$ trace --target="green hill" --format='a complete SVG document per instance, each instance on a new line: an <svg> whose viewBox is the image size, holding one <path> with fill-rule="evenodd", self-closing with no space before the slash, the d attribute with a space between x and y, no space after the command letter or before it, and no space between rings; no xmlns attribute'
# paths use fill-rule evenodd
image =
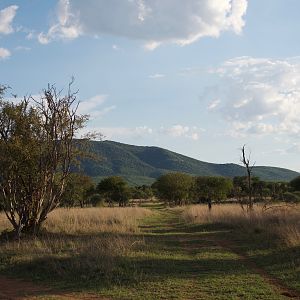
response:
<svg viewBox="0 0 300 300"><path fill-rule="evenodd" d="M165 173L177 171L194 175L213 176L223 176L228 177L241 176L245 176L245 169L241 166L233 163L223 164L217 164L200 161L168 150L157 147L150 147L129 145L111 141L91 141L92 151L98 155L100 160L85 160L82 165L82 170L88 175L94 177L97 181L104 177L108 176L117 175L122 176L128 180L128 182L134 185L145 184L152 184L156 178ZM254 169L254 174L264 180L275 181L288 181L299 175L299 173L286 169L273 167L257 166Z"/></svg>

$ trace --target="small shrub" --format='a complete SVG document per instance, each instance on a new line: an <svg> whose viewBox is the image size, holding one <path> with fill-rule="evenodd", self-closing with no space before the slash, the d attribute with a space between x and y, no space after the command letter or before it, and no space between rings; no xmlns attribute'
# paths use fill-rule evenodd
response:
<svg viewBox="0 0 300 300"><path fill-rule="evenodd" d="M299 191L296 195L295 191L294 193L289 192L285 192L283 195L284 200L285 202L296 203L300 202L300 198L297 194L299 193Z"/></svg>
<svg viewBox="0 0 300 300"><path fill-rule="evenodd" d="M99 194L93 194L90 198L90 203L91 203L93 207L104 207L105 202L104 201L103 197Z"/></svg>

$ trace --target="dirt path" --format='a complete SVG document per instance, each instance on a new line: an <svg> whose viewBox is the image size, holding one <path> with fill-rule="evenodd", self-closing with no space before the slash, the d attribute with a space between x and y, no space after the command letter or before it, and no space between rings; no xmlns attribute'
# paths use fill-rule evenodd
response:
<svg viewBox="0 0 300 300"><path fill-rule="evenodd" d="M19 300L48 299L66 300L81 299L85 299L83 300L94 299L105 300L105 298L101 297L91 294L80 294L76 295L75 293L66 293L54 291L53 289L43 286L38 285L27 281L8 278L0 276L0 300Z"/></svg>
<svg viewBox="0 0 300 300"><path fill-rule="evenodd" d="M225 249L229 252L234 253L239 261L249 269L249 271L255 273L261 277L265 283L271 287L272 289L279 297L296 299L300 299L300 292L292 289L288 287L282 282L268 273L263 269L257 265L255 263L253 260L240 251L232 241L222 239L217 235L209 234L209 238L202 238L203 245L196 244L192 243L195 241L195 237L194 233L185 232L184 228L178 226L179 220L178 222L179 217L177 213L172 212L165 221L165 225L170 232L174 231L175 232L182 232L178 237L178 241L181 248L192 255L194 255L201 251L201 248L208 248L207 242L211 248L215 246L220 248ZM199 266L199 272L201 272L201 266ZM252 299L256 299L254 295ZM150 230L149 226L147 230Z"/></svg>
<svg viewBox="0 0 300 300"><path fill-rule="evenodd" d="M300 299L300 292L294 290L290 288L285 285L278 279L272 276L263 269L256 265L255 262L245 255L245 254L238 251L234 244L232 242L225 240L219 240L217 241L216 241L218 245L229 250L237 255L238 255L239 259L240 260L255 272L261 276L267 283L271 285L273 289L281 295L282 295L288 298L299 299Z"/></svg>

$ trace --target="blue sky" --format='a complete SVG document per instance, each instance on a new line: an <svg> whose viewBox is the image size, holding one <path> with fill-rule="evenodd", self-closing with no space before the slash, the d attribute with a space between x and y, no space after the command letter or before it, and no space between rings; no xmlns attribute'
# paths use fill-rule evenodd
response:
<svg viewBox="0 0 300 300"><path fill-rule="evenodd" d="M299 153L300 149L300 43L299 36L300 20L299 16L300 4L298 0L151 0L48 0L28 0L16 1L0 0L0 84L9 84L18 96L31 94L37 95L50 83L55 83L59 89L65 87L72 76L76 78L75 85L79 90L80 112L90 114L91 118L87 129L103 132L107 139L138 145L153 145L163 147L201 160L220 163L230 162L239 163L240 147L247 144L257 165L269 165L285 167L300 171Z"/></svg>

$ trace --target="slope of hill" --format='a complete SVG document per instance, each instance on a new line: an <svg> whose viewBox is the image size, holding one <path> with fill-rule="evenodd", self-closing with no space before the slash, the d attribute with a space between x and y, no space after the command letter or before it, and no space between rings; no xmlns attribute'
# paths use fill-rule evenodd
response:
<svg viewBox="0 0 300 300"><path fill-rule="evenodd" d="M85 160L82 165L82 169L87 175L100 179L107 176L117 175L122 176L128 180L132 184L151 184L157 178L164 173L177 171L194 175L213 176L223 176L228 177L241 176L245 176L245 169L241 166L233 163L223 164L217 164L200 161L168 150L157 147L150 147L129 145L111 141L92 141L92 150L101 158L97 161L89 160ZM258 166L254 168L254 174L264 180L277 181L289 181L300 174L296 172L287 169L272 167Z"/></svg>

